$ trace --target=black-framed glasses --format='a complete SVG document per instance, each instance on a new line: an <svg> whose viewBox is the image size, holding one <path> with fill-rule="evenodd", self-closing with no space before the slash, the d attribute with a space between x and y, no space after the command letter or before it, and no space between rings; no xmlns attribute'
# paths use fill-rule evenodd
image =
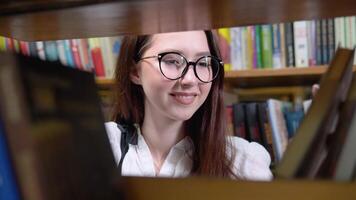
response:
<svg viewBox="0 0 356 200"><path fill-rule="evenodd" d="M184 56L179 53L175 52L166 52L158 54L157 56L150 56L141 58L140 60L151 58L158 58L160 70L163 76L170 80L178 80L186 74L188 70L190 65L193 65L194 72L196 77L202 82L207 83L212 81L216 78L218 74L220 69L223 65L223 62L219 59L213 56L203 56L199 58L194 62L188 61Z"/></svg>

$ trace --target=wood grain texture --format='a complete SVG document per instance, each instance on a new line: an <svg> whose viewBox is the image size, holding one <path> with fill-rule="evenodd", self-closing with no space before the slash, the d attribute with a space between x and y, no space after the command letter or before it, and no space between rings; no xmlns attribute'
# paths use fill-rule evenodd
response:
<svg viewBox="0 0 356 200"><path fill-rule="evenodd" d="M356 195L355 184L343 182L294 180L279 180L271 182L234 181L230 180L216 179L199 177L179 179L159 178L140 178L136 177L128 178L124 177L118 180L117 190L122 192L128 199L137 200L144 199L146 200L173 199L196 200L201 199L205 200L228 199L239 199L260 200L264 199L283 200L287 199L290 200L310 200L321 199L325 200L342 199L355 199Z"/></svg>
<svg viewBox="0 0 356 200"><path fill-rule="evenodd" d="M0 18L0 35L11 37L18 39L30 41L35 40L50 40L68 38L81 38L101 36L106 36L130 34L148 34L166 32L209 29L269 23L286 22L300 20L328 18L340 16L347 16L356 15L356 5L354 0L271 0L267 1L263 0L221 0L217 1L213 0L145 0L138 0L134 1L110 1L102 3L95 3L91 5L78 6L70 8L60 8L61 4L56 1L50 5L54 8L57 4L58 9L48 9L44 6L40 11L33 12L29 11L24 13L2 15ZM81 1L81 3L89 3L86 1Z"/></svg>

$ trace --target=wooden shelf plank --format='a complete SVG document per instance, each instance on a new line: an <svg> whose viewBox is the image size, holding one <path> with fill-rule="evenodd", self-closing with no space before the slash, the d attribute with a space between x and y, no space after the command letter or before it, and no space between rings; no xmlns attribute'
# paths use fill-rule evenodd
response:
<svg viewBox="0 0 356 200"><path fill-rule="evenodd" d="M231 87L238 88L264 87L269 86L305 86L314 84L319 82L321 75L326 71L327 67L325 66L312 66L314 67L300 68L296 68L270 69L241 70L239 71L229 71L225 73L225 84Z"/></svg>
<svg viewBox="0 0 356 200"><path fill-rule="evenodd" d="M166 199L172 197L175 199L194 200L203 199L203 200L228 199L239 199L260 200L264 199L283 200L308 200L321 199L325 200L340 199L356 199L355 183L345 182L294 180L279 180L268 182L234 181L230 180L196 177L176 179L164 178L155 178L123 177L118 180L117 190L121 191L128 199L138 200L141 199L153 200Z"/></svg>
<svg viewBox="0 0 356 200"><path fill-rule="evenodd" d="M21 12L21 6L10 9L8 3L3 3L0 7L2 11L0 19L0 35L28 41L39 40L48 40L108 36L128 34L147 34L165 32L209 29L270 23L288 22L299 20L317 19L356 15L356 5L354 0L272 0L249 0L247 4L246 0L222 0L218 1L212 0L166 0L146 1L142 0L130 1L115 1L111 0L103 1L78 0L78 5L82 4L85 6L77 6L69 4L70 0L65 1L68 5L56 0L51 0L49 5L43 4L40 10L25 9L26 12ZM35 2L39 0L30 0L29 2Z"/></svg>

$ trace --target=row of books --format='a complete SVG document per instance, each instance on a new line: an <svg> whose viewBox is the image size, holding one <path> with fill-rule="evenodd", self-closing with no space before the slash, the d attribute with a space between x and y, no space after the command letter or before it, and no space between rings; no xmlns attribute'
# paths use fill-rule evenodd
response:
<svg viewBox="0 0 356 200"><path fill-rule="evenodd" d="M293 137L297 129L305 114L304 110L302 106L293 106L291 102L276 100L278 99L270 99L264 102L243 102L230 105L226 107L228 134L237 136L245 139L251 142L257 142L264 146L269 152L274 163L278 163L281 159L290 139ZM309 101L305 101L305 108L306 110Z"/></svg>
<svg viewBox="0 0 356 200"><path fill-rule="evenodd" d="M305 21L298 21L286 23L227 28L218 29L219 37L219 43L225 65L225 70L259 69L268 68L303 67L322 65L328 65L338 46L342 47L353 48L356 44L356 16L350 17L340 17L332 19L328 19ZM356 64L356 58L353 63Z"/></svg>
<svg viewBox="0 0 356 200"><path fill-rule="evenodd" d="M0 50L11 51L19 53L28 56L38 57L43 60L54 61L60 61L63 65L88 71L95 73L96 77L109 78L113 78L113 76L115 69L117 57L119 53L121 41L121 37L105 37L99 38L77 39L71 39L51 41L37 41L33 42L19 41L15 39L0 36Z"/></svg>
<svg viewBox="0 0 356 200"><path fill-rule="evenodd" d="M340 180L355 180L356 176L356 78L352 72L355 49L338 48L332 61L328 69L321 79L319 90L313 98L313 100L304 118L284 153L282 159L275 168L275 175L278 177L291 178L309 178L311 179L320 178Z"/></svg>

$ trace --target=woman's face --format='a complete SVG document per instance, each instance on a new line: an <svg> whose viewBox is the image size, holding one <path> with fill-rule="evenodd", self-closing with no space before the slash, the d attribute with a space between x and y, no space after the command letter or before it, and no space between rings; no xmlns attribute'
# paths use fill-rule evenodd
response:
<svg viewBox="0 0 356 200"><path fill-rule="evenodd" d="M145 96L145 115L159 119L162 117L180 121L188 120L205 101L209 93L211 87L211 83L201 83L194 73L193 67L191 64L186 74L178 80L170 80L164 77L160 72L158 59L155 57L154 58L144 59L139 62L137 66L137 71L131 74L131 80L137 84L142 85ZM150 46L146 51L142 57L157 56L159 53L170 52L177 52L185 56L187 60L195 62L197 59L205 55L210 55L209 49L206 36L203 31L194 31L190 32L168 33L152 35Z"/></svg>

